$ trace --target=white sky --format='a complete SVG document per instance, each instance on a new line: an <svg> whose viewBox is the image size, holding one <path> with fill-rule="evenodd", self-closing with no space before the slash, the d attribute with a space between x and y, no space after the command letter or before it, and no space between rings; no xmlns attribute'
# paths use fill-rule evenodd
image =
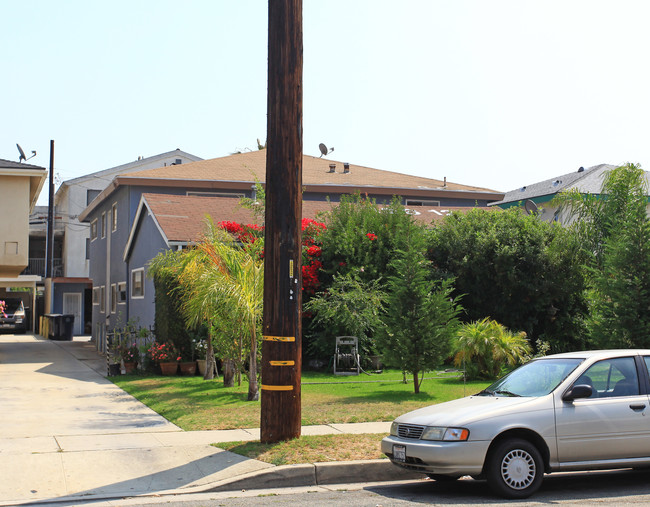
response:
<svg viewBox="0 0 650 507"><path fill-rule="evenodd" d="M645 0L536 0L421 0L304 0L304 153L319 156L318 143L336 147L330 158L345 162L506 191L595 164L635 162L650 169L649 3ZM178 148L206 159L257 146L255 138L266 139L267 1L258 0L61 0L0 0L0 51L5 75L0 86L0 158L18 160L17 142L28 153L39 152L29 163L49 167L49 139L55 139L55 167L58 178L65 180ZM39 204L46 204L47 192L43 192Z"/></svg>

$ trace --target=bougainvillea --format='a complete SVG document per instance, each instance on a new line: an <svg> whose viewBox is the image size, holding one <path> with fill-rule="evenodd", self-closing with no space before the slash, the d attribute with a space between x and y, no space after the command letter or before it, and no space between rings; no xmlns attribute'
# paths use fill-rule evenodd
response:
<svg viewBox="0 0 650 507"><path fill-rule="evenodd" d="M308 294L314 294L317 289L321 284L319 277L319 272L322 268L322 264L318 259L322 254L322 243L319 239L319 235L326 227L324 223L308 218L303 218L301 223L302 235L302 265L303 291ZM252 243L263 236L264 227L256 224L249 224L245 225L232 221L222 221L217 224L236 238L235 239L244 245ZM260 255L262 259L264 256L263 248Z"/></svg>

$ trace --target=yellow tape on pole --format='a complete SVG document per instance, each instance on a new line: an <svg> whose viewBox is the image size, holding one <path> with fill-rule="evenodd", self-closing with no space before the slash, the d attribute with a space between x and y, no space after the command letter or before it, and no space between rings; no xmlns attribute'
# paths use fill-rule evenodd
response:
<svg viewBox="0 0 650 507"><path fill-rule="evenodd" d="M295 342L295 337L291 336L281 336L263 335L263 340L267 341L286 342Z"/></svg>
<svg viewBox="0 0 650 507"><path fill-rule="evenodd" d="M293 386L291 385L286 385L282 386L276 385L266 385L262 384L261 387L262 390L273 391L289 391L293 390Z"/></svg>
<svg viewBox="0 0 650 507"><path fill-rule="evenodd" d="M291 360L287 361L269 361L269 364L272 366L293 366L295 365L295 361Z"/></svg>

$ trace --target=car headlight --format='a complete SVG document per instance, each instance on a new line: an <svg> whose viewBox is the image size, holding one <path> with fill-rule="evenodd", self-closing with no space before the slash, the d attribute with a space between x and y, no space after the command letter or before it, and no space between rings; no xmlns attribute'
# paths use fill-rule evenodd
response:
<svg viewBox="0 0 650 507"><path fill-rule="evenodd" d="M393 422L391 425L390 430L390 435L393 436L397 436L398 434L398 428L399 424L397 422Z"/></svg>
<svg viewBox="0 0 650 507"><path fill-rule="evenodd" d="M462 428L432 427L426 427L421 436L421 440L444 441L464 441L468 439L469 435L469 430Z"/></svg>

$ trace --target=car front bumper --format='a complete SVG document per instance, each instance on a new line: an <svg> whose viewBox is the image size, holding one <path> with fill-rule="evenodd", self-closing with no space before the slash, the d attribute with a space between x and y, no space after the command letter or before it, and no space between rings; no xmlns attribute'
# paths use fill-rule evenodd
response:
<svg viewBox="0 0 650 507"><path fill-rule="evenodd" d="M449 476L477 475L481 473L490 442L484 441L448 442L406 439L393 436L388 436L381 441L381 451L388 456L395 465L415 471L430 474L451 475ZM406 449L406 460L402 462L394 460L393 451L393 445L403 445Z"/></svg>

